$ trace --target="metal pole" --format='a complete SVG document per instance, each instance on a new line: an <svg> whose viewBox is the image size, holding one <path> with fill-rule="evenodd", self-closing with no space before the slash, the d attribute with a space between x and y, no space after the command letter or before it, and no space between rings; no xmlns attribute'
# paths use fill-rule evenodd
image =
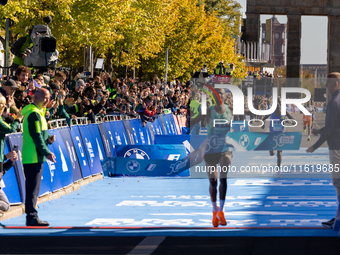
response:
<svg viewBox="0 0 340 255"><path fill-rule="evenodd" d="M5 38L6 36L5 41L5 67L6 67L5 71L6 75L9 75L9 68L8 70L9 64L9 18L7 18L6 21L6 33Z"/></svg>
<svg viewBox="0 0 340 255"><path fill-rule="evenodd" d="M89 51L90 55L89 53L90 57L89 62L89 66L91 74L91 77L93 77L93 73L92 62L93 62L92 55L92 46L89 47Z"/></svg>
<svg viewBox="0 0 340 255"><path fill-rule="evenodd" d="M87 46L85 43L84 48L84 70L82 71L86 71L86 52Z"/></svg>
<svg viewBox="0 0 340 255"><path fill-rule="evenodd" d="M168 83L167 82L167 76L168 64L168 60L169 48L166 48L166 52L165 63L165 67L164 80L164 84Z"/></svg>

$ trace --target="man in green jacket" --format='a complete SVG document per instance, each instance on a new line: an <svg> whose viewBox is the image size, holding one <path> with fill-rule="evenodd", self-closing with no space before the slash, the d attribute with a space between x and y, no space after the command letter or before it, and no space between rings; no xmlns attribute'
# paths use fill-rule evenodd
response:
<svg viewBox="0 0 340 255"><path fill-rule="evenodd" d="M49 226L48 222L41 221L38 217L36 207L37 199L40 187L44 161L47 159L53 162L56 162L54 153L49 151L48 144L52 144L55 140L55 136L49 136L48 132L47 123L45 116L46 107L50 99L50 94L48 90L44 89L38 89L35 94L33 103L24 107L21 114L24 116L23 123L23 137L22 160L26 182L25 188L26 188L25 210L26 214L26 226Z"/></svg>

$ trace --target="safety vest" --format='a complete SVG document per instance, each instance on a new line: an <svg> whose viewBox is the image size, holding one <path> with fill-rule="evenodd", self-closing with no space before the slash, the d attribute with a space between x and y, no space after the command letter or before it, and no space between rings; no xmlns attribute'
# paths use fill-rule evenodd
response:
<svg viewBox="0 0 340 255"><path fill-rule="evenodd" d="M108 94L112 94L111 93L116 91L117 90L113 88L112 89L109 85L107 89L110 93ZM110 99L114 99L115 98L117 94L115 94L110 97L108 98Z"/></svg>
<svg viewBox="0 0 340 255"><path fill-rule="evenodd" d="M48 127L47 122L45 116L46 109L42 109L38 108L35 104L29 104L21 111L24 116L23 123L23 137L22 160L22 164L29 164L41 162L45 162L45 156L38 153L35 142L31 136L29 129L29 125L35 125L36 133L41 133L43 140L46 141L49 136L48 131ZM40 121L35 121L35 123L28 123L28 118L32 112L38 113ZM47 146L46 148L48 153Z"/></svg>
<svg viewBox="0 0 340 255"><path fill-rule="evenodd" d="M190 111L194 113L194 114L195 115L190 118L195 119L199 114L199 109L200 103L198 101L194 100L193 99L190 103Z"/></svg>
<svg viewBox="0 0 340 255"><path fill-rule="evenodd" d="M26 49L29 48L33 47L33 42L31 42L30 37L29 35L26 36L26 40L25 42L22 46L20 50L22 53L25 52ZM13 60L13 63L19 65L25 65L24 63L24 59L20 58L22 57L15 56Z"/></svg>

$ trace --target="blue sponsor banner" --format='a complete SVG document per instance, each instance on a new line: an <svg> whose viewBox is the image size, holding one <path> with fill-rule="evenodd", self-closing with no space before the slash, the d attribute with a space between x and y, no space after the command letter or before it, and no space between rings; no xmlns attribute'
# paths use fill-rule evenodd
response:
<svg viewBox="0 0 340 255"><path fill-rule="evenodd" d="M169 114L170 124L170 125L174 131L173 133L176 135L179 135L176 125L176 120L175 122L174 116L173 114Z"/></svg>
<svg viewBox="0 0 340 255"><path fill-rule="evenodd" d="M270 133L251 132L235 132L231 133L228 133L227 136L223 135L213 135L209 136L207 144L206 153L216 153L224 151L241 151L264 150L299 150L301 142L302 134L299 132Z"/></svg>
<svg viewBox="0 0 340 255"><path fill-rule="evenodd" d="M156 133L160 135L166 135L165 126L164 128L161 120L161 116L156 116L155 120L154 120L153 124L156 130Z"/></svg>
<svg viewBox="0 0 340 255"><path fill-rule="evenodd" d="M112 128L113 126L113 122L105 122L103 123L105 128L105 129L107 133L108 138L111 148L113 158L114 157L116 157L115 145L117 144L115 139L114 138L115 132Z"/></svg>
<svg viewBox="0 0 340 255"><path fill-rule="evenodd" d="M157 122L155 121L157 124L158 125L160 125L162 129L164 135L168 135L168 133L163 117L163 115L159 115L159 118L158 116Z"/></svg>
<svg viewBox="0 0 340 255"><path fill-rule="evenodd" d="M193 152L189 155L184 158L177 161L173 161L157 159L144 159L132 158L116 157L116 169L115 173L118 175L141 176L176 176L181 175L181 173L187 172L187 169L202 162L204 158L206 143L206 139L198 149Z"/></svg>
<svg viewBox="0 0 340 255"><path fill-rule="evenodd" d="M124 127L126 132L129 144L135 144L135 139L133 131L131 125L130 120L123 120Z"/></svg>
<svg viewBox="0 0 340 255"><path fill-rule="evenodd" d="M164 145L117 145L116 148L117 156L120 157L130 158L145 159L155 159L174 160L178 160L184 158L187 154L184 145L180 144L168 144Z"/></svg>
<svg viewBox="0 0 340 255"><path fill-rule="evenodd" d="M77 181L81 179L82 179L82 175L80 166L76 151L71 137L70 132L68 127L64 127L58 129L64 143L64 144L66 147L69 158L71 162L72 168L73 178L73 182Z"/></svg>
<svg viewBox="0 0 340 255"><path fill-rule="evenodd" d="M73 183L72 164L62 138L58 130L48 130L48 132L51 136L54 135L56 136L56 140L53 144L49 146L50 151L54 153L56 157L56 162L52 162L48 160L44 163L44 171L48 169L50 173L51 191L54 191L67 186Z"/></svg>
<svg viewBox="0 0 340 255"><path fill-rule="evenodd" d="M72 128L72 130L70 130L70 134L73 142L76 153L78 157L79 163L82 173L83 178L87 177L91 175L91 172L88 159L87 157L86 148L82 141L82 138L79 130L79 126L75 125L73 125Z"/></svg>
<svg viewBox="0 0 340 255"><path fill-rule="evenodd" d="M173 115L171 114L166 114L162 116L161 117L163 121L164 125L164 126L167 132L167 135L173 135L177 134L175 123L173 119Z"/></svg>
<svg viewBox="0 0 340 255"><path fill-rule="evenodd" d="M14 145L18 145L19 150L18 153L18 159L15 163L15 168L16 176L18 181L19 189L20 189L21 201L24 202L25 198L25 178L23 170L22 159L22 151L23 141L23 137L22 133L13 133L15 134L10 134L8 137L9 143L11 148L13 148Z"/></svg>
<svg viewBox="0 0 340 255"><path fill-rule="evenodd" d="M119 121L110 122L111 131L116 145L128 145L129 143L129 137L127 133L126 132L125 127L122 120L121 122L121 120Z"/></svg>
<svg viewBox="0 0 340 255"><path fill-rule="evenodd" d="M155 138L155 144L182 144L185 146L187 154L199 148L206 138L206 136L198 135L166 135L168 136L162 135L156 135Z"/></svg>
<svg viewBox="0 0 340 255"><path fill-rule="evenodd" d="M8 199L11 204L20 203L24 202L23 201L21 197L20 187L19 186L19 182L16 174L15 167L12 167L12 168L8 170L1 181L3 184L3 190L7 196ZM5 155L11 151L9 147L9 144L8 139L6 139L4 151L4 155Z"/></svg>
<svg viewBox="0 0 340 255"><path fill-rule="evenodd" d="M111 157L113 157L112 149L112 145L110 143L110 139L109 139L107 131L104 125L104 123L101 123L97 125L99 130L103 146L104 146L104 150L106 155L106 158Z"/></svg>
<svg viewBox="0 0 340 255"><path fill-rule="evenodd" d="M232 124L231 128L231 132L250 132L249 129L248 121L233 121Z"/></svg>
<svg viewBox="0 0 340 255"><path fill-rule="evenodd" d="M134 140L135 143L133 144L137 144L141 145L146 144L145 141L144 135L141 130L142 126L140 124L137 119L131 119L133 120L129 120L130 125ZM142 132L142 136L141 134Z"/></svg>
<svg viewBox="0 0 340 255"><path fill-rule="evenodd" d="M100 140L100 135L95 136L95 133L91 133L91 132L95 132L95 128L90 131L90 126L79 126L79 130L82 138L83 143L86 149L86 153L89 161L90 169L92 175L102 172L101 161L105 159L103 153L105 153L103 149L99 146L99 143L97 143L99 137ZM99 133L98 127L96 127L98 132Z"/></svg>
<svg viewBox="0 0 340 255"><path fill-rule="evenodd" d="M139 119L133 119L135 120L130 120L130 122L134 138L135 142L135 144L147 145L151 145L152 144L152 140L150 132L149 125L145 125L145 127L142 126L142 121Z"/></svg>

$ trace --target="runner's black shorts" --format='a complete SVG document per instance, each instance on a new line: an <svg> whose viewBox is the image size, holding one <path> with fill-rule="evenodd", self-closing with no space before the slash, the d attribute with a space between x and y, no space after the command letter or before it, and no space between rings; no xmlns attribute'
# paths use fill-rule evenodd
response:
<svg viewBox="0 0 340 255"><path fill-rule="evenodd" d="M204 156L205 162L211 165L217 165L220 161L220 160L224 155L229 158L229 159L231 163L232 156L232 152L230 151L226 151L224 152L220 152L216 153L206 154Z"/></svg>

